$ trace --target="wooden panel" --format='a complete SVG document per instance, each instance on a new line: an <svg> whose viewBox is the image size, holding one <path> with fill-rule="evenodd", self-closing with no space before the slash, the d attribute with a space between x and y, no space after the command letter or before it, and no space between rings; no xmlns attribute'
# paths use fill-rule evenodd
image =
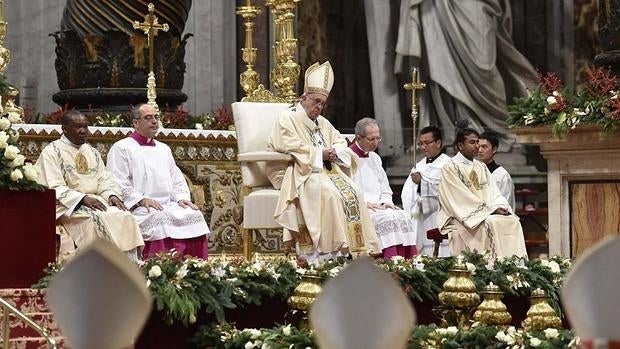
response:
<svg viewBox="0 0 620 349"><path fill-rule="evenodd" d="M570 189L571 235L571 253L573 257L579 256L589 247L606 236L620 236L620 181L614 181L610 182L569 182Z"/></svg>

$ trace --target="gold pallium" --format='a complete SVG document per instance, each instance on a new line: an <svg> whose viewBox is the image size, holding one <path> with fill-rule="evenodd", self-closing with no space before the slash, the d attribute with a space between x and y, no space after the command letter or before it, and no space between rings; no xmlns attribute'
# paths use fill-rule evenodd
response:
<svg viewBox="0 0 620 349"><path fill-rule="evenodd" d="M88 174L89 172L88 162L86 158L82 153L78 152L75 158L76 165L76 169L79 174Z"/></svg>

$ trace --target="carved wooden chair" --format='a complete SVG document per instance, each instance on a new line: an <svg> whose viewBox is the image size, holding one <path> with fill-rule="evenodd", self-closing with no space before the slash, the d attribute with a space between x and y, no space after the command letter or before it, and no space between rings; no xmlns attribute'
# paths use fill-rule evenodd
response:
<svg viewBox="0 0 620 349"><path fill-rule="evenodd" d="M251 258L253 250L253 232L258 229L276 229L281 228L274 218L275 209L279 196L279 190L273 187L267 175L266 168L270 166L280 166L284 169L292 159L290 155L267 150L267 142L279 113L287 108L290 104L280 103L236 102L231 105L236 129L238 149L238 159L240 163L243 183L243 228L244 254L246 258Z"/></svg>

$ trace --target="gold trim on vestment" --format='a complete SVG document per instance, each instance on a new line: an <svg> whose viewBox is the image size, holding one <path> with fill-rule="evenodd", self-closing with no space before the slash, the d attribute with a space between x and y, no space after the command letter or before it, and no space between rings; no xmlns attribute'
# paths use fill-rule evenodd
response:
<svg viewBox="0 0 620 349"><path fill-rule="evenodd" d="M364 237L362 232L361 215L359 208L359 201L357 197L355 189L342 177L343 175L336 170L335 166L330 170L324 169L325 173L336 187L341 195L341 199L343 206L347 222L347 229L346 234L348 245L350 252L361 252L366 250Z"/></svg>

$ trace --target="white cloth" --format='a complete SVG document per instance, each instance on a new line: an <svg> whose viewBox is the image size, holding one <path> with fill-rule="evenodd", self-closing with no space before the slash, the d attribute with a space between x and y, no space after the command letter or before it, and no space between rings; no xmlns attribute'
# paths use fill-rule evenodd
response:
<svg viewBox="0 0 620 349"><path fill-rule="evenodd" d="M401 197L404 209L409 212L416 226L417 232L417 241L416 246L420 255L432 255L434 247L434 241L427 239L426 232L437 227L436 216L439 208L438 187L441 180L441 172L443 167L448 161L451 158L445 154L440 154L432 163L426 163L426 157L420 160L410 172L420 172L422 178L419 185L413 182L409 175L403 187ZM447 240L444 240L440 246L439 253L439 257L448 257L451 255ZM420 192L418 195L418 187L420 187Z"/></svg>
<svg viewBox="0 0 620 349"><path fill-rule="evenodd" d="M368 210L383 248L399 245L408 246L416 245L416 230L413 225L411 218L407 211L399 209L384 208L386 209ZM392 197L393 193L389 185L387 176L382 166L382 162L380 156L374 152L370 152L368 158L359 158L358 168L352 178L355 182L362 190L367 203L381 204L386 203L393 204Z"/></svg>
<svg viewBox="0 0 620 349"><path fill-rule="evenodd" d="M203 215L200 211L189 208L182 208L177 202L182 199L190 201L190 191L182 173L175 163L170 148L165 144L155 140L155 146L141 146L134 138L129 137L116 142L110 149L107 159L107 166L119 183L127 207L132 208L143 198L150 198L156 200L165 208L161 211L140 207L134 208L132 212L141 229L142 234L145 241L154 241L166 238L185 239L202 236L210 232Z"/></svg>
<svg viewBox="0 0 620 349"><path fill-rule="evenodd" d="M515 190L513 182L511 177L507 170L501 166L497 167L491 174L491 175L502 195L507 200L511 207L511 212L515 213L515 196L514 194Z"/></svg>

